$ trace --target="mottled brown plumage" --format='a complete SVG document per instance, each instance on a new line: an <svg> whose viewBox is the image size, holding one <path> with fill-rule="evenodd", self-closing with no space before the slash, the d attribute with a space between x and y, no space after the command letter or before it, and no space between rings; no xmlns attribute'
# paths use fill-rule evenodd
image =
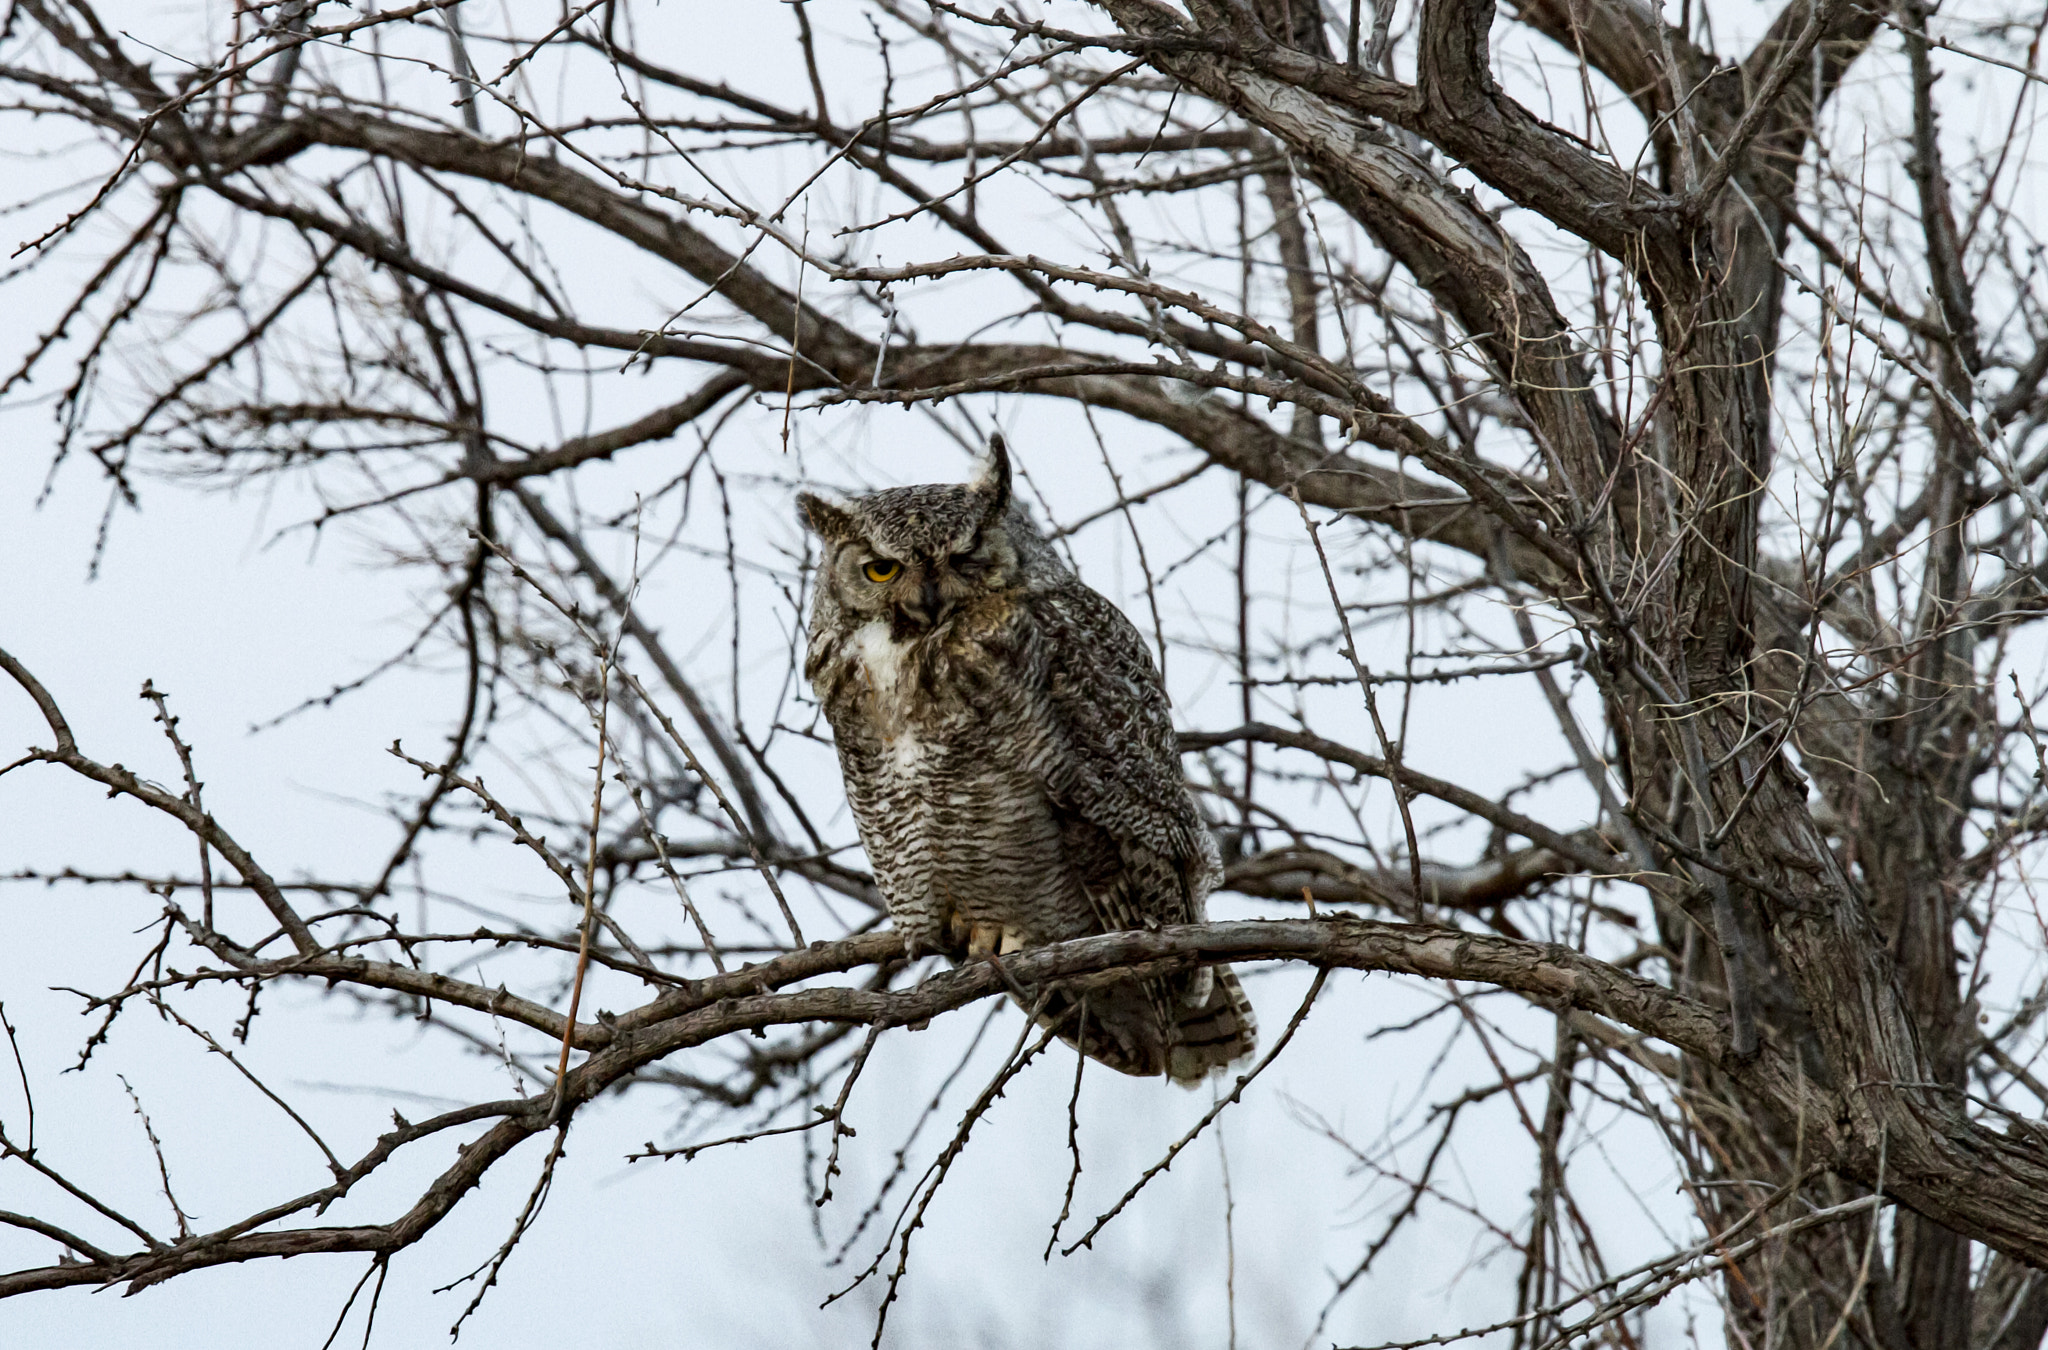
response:
<svg viewBox="0 0 2048 1350"><path fill-rule="evenodd" d="M839 505L805 493L798 501L804 522L824 543L805 669L833 727L852 811L893 920L909 944L962 959L1104 932L1202 920L1206 896L1221 879L1217 851L1182 778L1166 695L1143 639L1119 610L1065 568L1011 493L1009 458L999 437L972 483L886 489ZM1192 1082L1250 1052L1256 1035L1251 1010L1235 975L1226 967L1092 988L1089 993L1052 990L1040 1016L1093 1057L1124 1072Z"/></svg>

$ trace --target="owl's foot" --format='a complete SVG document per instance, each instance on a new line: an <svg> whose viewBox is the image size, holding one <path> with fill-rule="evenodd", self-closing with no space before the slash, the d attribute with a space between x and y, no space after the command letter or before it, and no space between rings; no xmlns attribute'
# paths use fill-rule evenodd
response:
<svg viewBox="0 0 2048 1350"><path fill-rule="evenodd" d="M980 959L1009 954L1024 949L1028 942L1023 931L997 923L979 922L967 926L966 948L968 959Z"/></svg>

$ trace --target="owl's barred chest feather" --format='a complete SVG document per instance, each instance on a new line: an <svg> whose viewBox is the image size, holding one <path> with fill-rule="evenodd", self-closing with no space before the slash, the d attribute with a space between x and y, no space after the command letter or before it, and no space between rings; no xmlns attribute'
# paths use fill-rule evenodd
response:
<svg viewBox="0 0 2048 1350"><path fill-rule="evenodd" d="M1062 861L1061 827L1043 784L1044 737L1033 734L1031 711L1017 705L1015 677L1030 660L1000 624L994 632L897 637L887 622L868 621L850 635L835 697L828 700L856 822L895 921L930 945L943 945L948 925L990 922L1012 928L1039 942L1095 931L1085 889Z"/></svg>

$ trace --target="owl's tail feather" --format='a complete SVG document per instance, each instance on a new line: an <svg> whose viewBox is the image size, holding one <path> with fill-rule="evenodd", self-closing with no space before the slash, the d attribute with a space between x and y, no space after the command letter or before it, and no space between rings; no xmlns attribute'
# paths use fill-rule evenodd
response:
<svg viewBox="0 0 2048 1350"><path fill-rule="evenodd" d="M1229 967L1216 967L1207 998L1198 1007L1184 1007L1170 1030L1166 1072L1177 1084L1191 1088L1213 1071L1221 1070L1249 1056L1255 1047L1257 1028L1253 1010L1237 976Z"/></svg>
<svg viewBox="0 0 2048 1350"><path fill-rule="evenodd" d="M1256 1042L1256 1020L1240 983L1229 967L1216 967L1212 977L1190 984L1188 977L1118 982L1081 991L1056 990L1039 1013L1040 1025L1056 1028L1061 1040L1102 1064L1132 1076L1155 1077L1163 1073L1182 1086L1194 1087L1210 1073L1249 1056ZM1207 984L1206 995L1197 1001L1189 996Z"/></svg>

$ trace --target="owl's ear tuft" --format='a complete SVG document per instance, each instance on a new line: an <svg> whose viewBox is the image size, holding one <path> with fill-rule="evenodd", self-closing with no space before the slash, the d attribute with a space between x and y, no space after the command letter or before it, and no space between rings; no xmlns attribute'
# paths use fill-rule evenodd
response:
<svg viewBox="0 0 2048 1350"><path fill-rule="evenodd" d="M855 538L858 532L851 515L844 507L810 493L799 493L797 499L799 519L807 529L829 543L841 543Z"/></svg>
<svg viewBox="0 0 2048 1350"><path fill-rule="evenodd" d="M1007 513L1012 493L1012 467L1004 436L999 431L991 433L987 452L968 485L970 489L990 499L984 517L984 525L998 521Z"/></svg>

